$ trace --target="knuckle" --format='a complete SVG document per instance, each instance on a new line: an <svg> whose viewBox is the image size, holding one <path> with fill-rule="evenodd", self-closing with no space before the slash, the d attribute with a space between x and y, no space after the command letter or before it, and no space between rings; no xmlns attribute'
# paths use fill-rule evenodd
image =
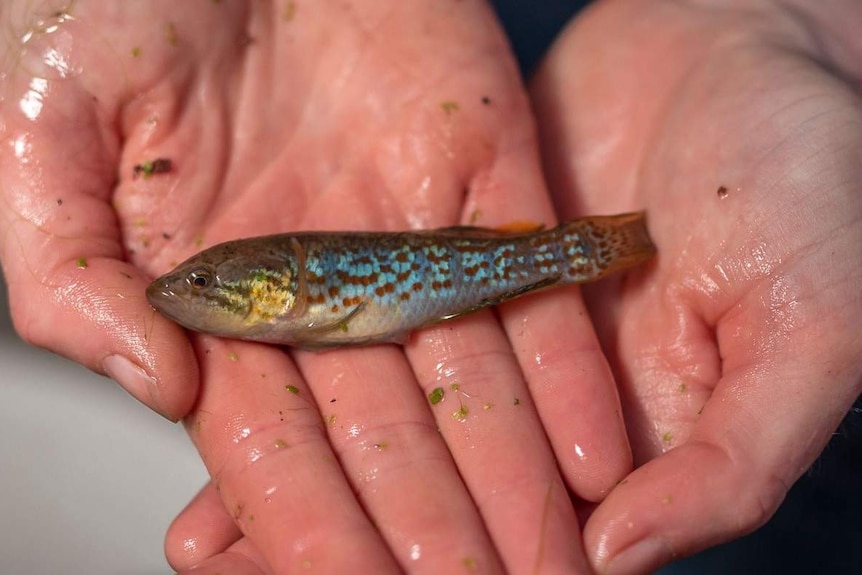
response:
<svg viewBox="0 0 862 575"><path fill-rule="evenodd" d="M10 311L13 328L22 340L27 343L39 347L47 347L49 341L48 332L44 327L44 323L40 317L32 311L26 302L22 302L12 294L10 294Z"/></svg>
<svg viewBox="0 0 862 575"><path fill-rule="evenodd" d="M762 479L747 489L738 505L729 507L735 513L735 528L740 535L750 533L765 524L775 513L790 487L776 475L770 472Z"/></svg>

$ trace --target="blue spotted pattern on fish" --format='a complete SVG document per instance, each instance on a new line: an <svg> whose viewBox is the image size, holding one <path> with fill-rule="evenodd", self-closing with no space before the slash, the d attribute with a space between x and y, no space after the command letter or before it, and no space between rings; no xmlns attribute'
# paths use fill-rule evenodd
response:
<svg viewBox="0 0 862 575"><path fill-rule="evenodd" d="M152 283L146 292L150 302L163 314L190 329L222 336L307 347L350 345L403 340L412 330L497 304L529 292L552 286L592 281L650 258L655 253L642 212L615 216L598 216L572 221L552 229L518 233L471 227L458 227L416 232L315 232L267 236L230 241L202 251Z"/></svg>

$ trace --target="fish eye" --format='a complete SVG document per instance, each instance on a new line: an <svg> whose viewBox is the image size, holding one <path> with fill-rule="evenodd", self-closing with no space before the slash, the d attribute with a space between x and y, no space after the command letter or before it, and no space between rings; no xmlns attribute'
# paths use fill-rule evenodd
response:
<svg viewBox="0 0 862 575"><path fill-rule="evenodd" d="M202 289L208 287L212 281L212 275L208 270L202 269L197 269L189 273L187 280L191 286L197 289Z"/></svg>

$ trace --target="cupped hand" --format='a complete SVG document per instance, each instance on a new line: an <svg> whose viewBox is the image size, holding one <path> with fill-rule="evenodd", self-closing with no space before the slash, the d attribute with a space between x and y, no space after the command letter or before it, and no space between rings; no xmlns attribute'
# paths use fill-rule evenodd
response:
<svg viewBox="0 0 862 575"><path fill-rule="evenodd" d="M0 246L16 327L25 338L115 378L139 399L173 419L183 416L213 480L176 524L167 541L168 557L178 570L197 564L233 572L393 572L570 573L586 569L568 489L587 500L599 500L630 470L631 458L610 373L576 289L546 293L487 312L416 334L404 348L389 345L316 354L187 334L152 311L143 297L147 281L203 247L231 238L302 229L405 229L467 223L493 226L514 220L553 223L539 168L534 126L507 44L487 7L477 2L128 2L113 4L80 1L65 5L4 3L4 85L0 163L3 232ZM440 387L444 401L432 405L427 396Z"/></svg>
<svg viewBox="0 0 862 575"><path fill-rule="evenodd" d="M645 207L659 254L653 265L587 290L587 303L619 384L626 424L638 468L599 505L585 525L586 550L597 570L609 573L647 573L669 560L751 531L771 516L792 484L814 460L862 388L862 295L862 163L862 101L859 97L862 11L856 3L696 3L599 2L568 27L532 84L547 175L560 217Z"/></svg>

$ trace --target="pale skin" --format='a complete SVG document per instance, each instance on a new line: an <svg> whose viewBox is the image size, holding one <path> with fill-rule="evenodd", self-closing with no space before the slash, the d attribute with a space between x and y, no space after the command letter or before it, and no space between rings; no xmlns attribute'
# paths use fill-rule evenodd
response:
<svg viewBox="0 0 862 575"><path fill-rule="evenodd" d="M572 24L550 53L530 87L541 131L543 159L559 218L636 206L645 207L660 253L652 268L584 292L615 373L637 468L595 511L584 526L585 548L599 572L646 573L671 559L751 531L772 516L792 483L808 468L862 389L862 266L862 103L860 99L862 6L855 2L617 2L599 2Z"/></svg>
<svg viewBox="0 0 862 575"><path fill-rule="evenodd" d="M383 14L376 2L269 5L127 3L109 19L94 2L73 5L74 20L26 45L40 62L49 45L69 62L70 75L15 56L28 19L4 4L4 68L14 81L4 85L0 158L0 250L16 325L23 337L118 379L140 400L172 419L183 418L220 490L207 486L168 533L167 553L174 568L239 573L326 572L497 573L647 572L663 562L754 528L770 515L788 487L818 453L860 387L860 286L859 107L854 90L803 55L814 54L855 79L849 39L825 54L786 20L786 5L764 15L670 3L661 8L621 1L601 3L567 32L532 83L545 167L559 217L647 208L660 257L643 271L592 290L588 297L617 385L575 288L544 293L454 323L420 332L405 346L310 354L187 334L153 313L142 296L147 280L203 246L234 237L294 229L387 229L555 220L544 189L533 122L503 38L489 11L478 2L402 3ZM583 547L565 486L582 500L602 502L586 521ZM172 172L133 181L135 163L169 156ZM853 30L844 10L837 22L802 11L812 29ZM119 354L142 368L148 377L135 379L106 357ZM444 403L430 406L426 394L438 386L447 390ZM621 418L618 385L637 470ZM834 44L851 33L827 35Z"/></svg>

